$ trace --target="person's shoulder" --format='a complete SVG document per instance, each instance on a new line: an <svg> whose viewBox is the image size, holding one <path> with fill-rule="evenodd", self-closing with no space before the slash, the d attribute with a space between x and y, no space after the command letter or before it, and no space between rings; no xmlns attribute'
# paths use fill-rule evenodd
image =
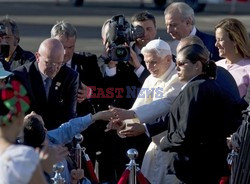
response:
<svg viewBox="0 0 250 184"><path fill-rule="evenodd" d="M209 42L207 41L215 42L215 36L214 35L203 32L202 32L197 29L196 36L197 36L202 39L203 42Z"/></svg>
<svg viewBox="0 0 250 184"><path fill-rule="evenodd" d="M34 53L33 53L30 51L25 50L18 45L16 49L17 55L19 55L19 57L20 57L24 60L34 61L35 60L35 56Z"/></svg>
<svg viewBox="0 0 250 184"><path fill-rule="evenodd" d="M22 65L13 70L14 74L16 72L26 72L30 71L30 70L32 67L33 65L35 68L34 63L36 61L31 61L33 62L29 62Z"/></svg>
<svg viewBox="0 0 250 184"><path fill-rule="evenodd" d="M78 64L83 64L87 62L97 62L97 57L96 55L89 52L77 52L79 53L74 53L73 56L72 60L76 60L74 61Z"/></svg>
<svg viewBox="0 0 250 184"><path fill-rule="evenodd" d="M60 70L59 73L67 73L69 75L74 75L72 76L78 75L78 72L77 72L71 68L65 65L63 65Z"/></svg>
<svg viewBox="0 0 250 184"><path fill-rule="evenodd" d="M250 58L245 58L247 59L243 59L238 62L239 65L242 66L249 68L250 66Z"/></svg>
<svg viewBox="0 0 250 184"><path fill-rule="evenodd" d="M28 183L30 179L32 176L32 174L39 163L40 159L38 153L31 147L23 145L12 145L7 148L3 154L1 154L1 159L0 164L1 166L0 171L0 175L1 181L4 181L4 183L19 183L21 184ZM5 167L8 165L10 167Z"/></svg>
<svg viewBox="0 0 250 184"><path fill-rule="evenodd" d="M56 78L62 78L66 79L67 78L69 79L78 78L78 74L79 76L78 72L77 72L71 68L65 65L63 65L56 76Z"/></svg>
<svg viewBox="0 0 250 184"><path fill-rule="evenodd" d="M215 36L211 34L201 31L197 29L197 33L196 31L197 36L201 35L209 37L215 38Z"/></svg>
<svg viewBox="0 0 250 184"><path fill-rule="evenodd" d="M38 158L38 156L37 152L34 150L35 149L29 146L18 144L17 145L13 145L8 148L7 152L11 153L13 157L14 156L15 158L22 157L27 157Z"/></svg>

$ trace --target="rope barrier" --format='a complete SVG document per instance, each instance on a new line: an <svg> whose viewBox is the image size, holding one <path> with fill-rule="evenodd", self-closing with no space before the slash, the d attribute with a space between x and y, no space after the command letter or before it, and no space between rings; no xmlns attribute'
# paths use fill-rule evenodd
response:
<svg viewBox="0 0 250 184"><path fill-rule="evenodd" d="M133 149L131 149L127 151L127 156L128 156L130 160L129 164L127 164L127 167L123 173L118 183L119 184L128 184L126 183L132 184L136 184L138 180L138 183L141 184L150 184L150 183L147 179L143 174L138 166L138 164L136 164L135 159L137 158L138 154L137 150Z"/></svg>
<svg viewBox="0 0 250 184"><path fill-rule="evenodd" d="M84 152L83 151L85 161L86 161L87 172L89 173L89 178L90 176L89 180L90 179L92 183L99 183L99 181L95 173L93 165L88 155L89 154L87 154Z"/></svg>
<svg viewBox="0 0 250 184"><path fill-rule="evenodd" d="M139 169L137 172L137 177L139 184L149 184L149 182L145 177Z"/></svg>
<svg viewBox="0 0 250 184"><path fill-rule="evenodd" d="M130 170L127 168L126 168L121 177L118 183L119 184L127 184L128 179L130 174Z"/></svg>

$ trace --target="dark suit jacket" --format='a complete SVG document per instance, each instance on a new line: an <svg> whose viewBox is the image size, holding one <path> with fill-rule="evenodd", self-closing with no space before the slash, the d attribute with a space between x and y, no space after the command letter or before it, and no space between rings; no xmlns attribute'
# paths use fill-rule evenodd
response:
<svg viewBox="0 0 250 184"><path fill-rule="evenodd" d="M71 67L75 69L75 65L76 66L76 70L79 74L80 83L81 82L90 87L93 86L97 88L102 88L103 86L103 78L99 67L97 63L97 56L93 54L89 53L82 52L80 53L74 53L71 62L72 66ZM106 127L106 123L95 123L90 126L86 130L81 133L84 137L82 144L86 148L87 152L91 159L94 164L95 160L96 153L99 149L100 145L103 138L102 136ZM101 110L102 104L103 103L102 99L94 98L89 98L91 99L87 99L80 103L77 103L77 116L82 116L91 113L97 112Z"/></svg>
<svg viewBox="0 0 250 184"><path fill-rule="evenodd" d="M217 72L216 81L220 87L224 91L224 95L227 96L228 100L230 100L232 105L232 109L234 109L235 113L237 112L235 121L234 125L232 129L237 129L240 123L240 119L237 118L241 117L241 111L245 109L245 107L242 103L236 82L235 81L231 74L225 69L223 67L217 66ZM157 135L165 130L167 130L168 124L168 120L167 116L163 116L165 117L158 118L156 121L156 123L149 125L147 125L147 127L151 136Z"/></svg>
<svg viewBox="0 0 250 184"><path fill-rule="evenodd" d="M218 50L215 46L215 42L216 42L215 36L207 34L202 32L197 29L196 36L198 36L203 42L207 48L210 52L210 57L212 60L217 61L221 59L219 56Z"/></svg>
<svg viewBox="0 0 250 184"><path fill-rule="evenodd" d="M103 85L103 80L101 72L99 67L97 63L97 56L93 54L83 52L78 54L74 52L71 63L71 68L75 68L76 65L76 70L79 74L79 78L80 82L81 82L88 86L102 87ZM89 113L93 113L100 110L99 108L102 101L99 99L88 99L79 104L78 102L77 107L77 112L78 116L85 115Z"/></svg>
<svg viewBox="0 0 250 184"><path fill-rule="evenodd" d="M226 137L234 131L234 125L235 113L233 107L232 101L226 93L224 89L219 85L217 81L208 79L203 74L193 79L180 93L174 101L171 107L170 111L165 120L167 120L167 134L161 141L160 147L172 156L172 161L168 163L173 171L180 180L186 183L198 183L202 181L202 183L215 183L214 181L224 175L226 170L226 161L227 152ZM203 182L204 178L209 178L208 180ZM171 153L177 153L174 155ZM211 171L210 168L214 168Z"/></svg>
<svg viewBox="0 0 250 184"><path fill-rule="evenodd" d="M45 124L45 127L49 130L56 128L65 122L72 118L76 117L76 110L78 83L79 79L78 74L67 66L62 66L60 70L53 80L50 89L48 98L47 100L43 82L42 77L38 69L37 61L23 65L15 70L14 71L15 77L22 82L27 89L29 95L31 99L31 109L42 116Z"/></svg>

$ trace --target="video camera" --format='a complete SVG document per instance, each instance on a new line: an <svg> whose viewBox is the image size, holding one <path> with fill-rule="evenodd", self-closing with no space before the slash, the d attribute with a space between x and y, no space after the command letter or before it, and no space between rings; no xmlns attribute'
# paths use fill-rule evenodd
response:
<svg viewBox="0 0 250 184"><path fill-rule="evenodd" d="M9 52L10 46L4 43L4 44L0 42L0 57L7 57L9 56ZM4 24L0 23L0 39L2 39L2 37L6 35L6 31L5 26Z"/></svg>
<svg viewBox="0 0 250 184"><path fill-rule="evenodd" d="M144 31L143 27L139 26L132 27L134 25L130 25L128 21L127 22L124 16L125 15L117 15L113 17L112 17L107 34L107 39L109 46L109 50L108 54L109 58L113 61L129 61L130 59L130 48L129 46L131 41L135 41L138 38L140 38L144 36Z"/></svg>

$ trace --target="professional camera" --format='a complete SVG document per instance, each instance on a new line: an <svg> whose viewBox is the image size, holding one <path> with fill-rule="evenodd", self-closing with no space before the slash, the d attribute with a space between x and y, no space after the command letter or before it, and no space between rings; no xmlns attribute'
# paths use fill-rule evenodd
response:
<svg viewBox="0 0 250 184"><path fill-rule="evenodd" d="M9 56L9 52L10 46L4 43L3 42L2 44L0 39L0 53L0 57L7 57ZM6 35L6 31L5 26L4 24L0 23L0 38L1 40L2 39L2 37Z"/></svg>
<svg viewBox="0 0 250 184"><path fill-rule="evenodd" d="M144 36L144 31L143 27L139 26L132 27L134 26L130 24L129 23L125 18L124 15L117 15L113 17L112 17L107 34L107 39L109 46L109 50L108 54L110 59L113 61L129 61L130 59L130 48L129 46L131 41L135 41L138 38L140 38Z"/></svg>

